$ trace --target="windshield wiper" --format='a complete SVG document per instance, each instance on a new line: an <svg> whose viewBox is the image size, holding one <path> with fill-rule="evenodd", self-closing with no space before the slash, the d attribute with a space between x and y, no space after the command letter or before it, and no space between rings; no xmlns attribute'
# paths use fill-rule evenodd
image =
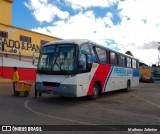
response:
<svg viewBox="0 0 160 134"><path fill-rule="evenodd" d="M56 56L56 58L54 62L52 67L56 66L54 65L56 64L62 72L63 71L64 71L61 67L56 61L57 61L57 57L59 56Z"/></svg>

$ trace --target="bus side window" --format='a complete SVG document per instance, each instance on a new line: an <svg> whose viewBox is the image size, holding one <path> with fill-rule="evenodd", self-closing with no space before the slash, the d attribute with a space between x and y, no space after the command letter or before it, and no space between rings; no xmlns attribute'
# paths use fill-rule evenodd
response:
<svg viewBox="0 0 160 134"><path fill-rule="evenodd" d="M136 68L139 69L139 62L140 61L136 60Z"/></svg>
<svg viewBox="0 0 160 134"><path fill-rule="evenodd" d="M79 69L82 70L86 71L86 69L91 68L90 66L93 62L92 57L90 52L90 48L89 48L88 44L83 44L81 47L80 52L81 50L81 52L79 60Z"/></svg>
<svg viewBox="0 0 160 134"><path fill-rule="evenodd" d="M99 62L102 63L108 64L107 63L107 55L106 50L104 50L100 48L96 47L95 49L97 53L98 59L99 57Z"/></svg>
<svg viewBox="0 0 160 134"><path fill-rule="evenodd" d="M95 63L99 63L98 62L95 52L96 54L95 50L96 52L95 47L94 47L92 48L91 49L91 54L93 58L93 62Z"/></svg>
<svg viewBox="0 0 160 134"><path fill-rule="evenodd" d="M110 51L110 64L115 65L117 65L117 54L113 52Z"/></svg>
<svg viewBox="0 0 160 134"><path fill-rule="evenodd" d="M136 60L134 59L132 59L132 68L134 68L135 70L136 66Z"/></svg>
<svg viewBox="0 0 160 134"><path fill-rule="evenodd" d="M127 56L127 67L130 68L131 68L131 58L128 58Z"/></svg>
<svg viewBox="0 0 160 134"><path fill-rule="evenodd" d="M90 52L89 48L87 44L85 44L81 46L81 53L90 54Z"/></svg>
<svg viewBox="0 0 160 134"><path fill-rule="evenodd" d="M125 57L123 55L119 54L118 57L118 66L123 67L125 67Z"/></svg>

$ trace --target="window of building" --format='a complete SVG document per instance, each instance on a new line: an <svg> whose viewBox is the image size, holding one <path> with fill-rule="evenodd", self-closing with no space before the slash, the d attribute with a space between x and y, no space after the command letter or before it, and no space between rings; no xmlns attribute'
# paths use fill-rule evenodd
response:
<svg viewBox="0 0 160 134"><path fill-rule="evenodd" d="M24 42L31 43L31 37L27 37L27 36L20 35L20 41Z"/></svg>
<svg viewBox="0 0 160 134"><path fill-rule="evenodd" d="M116 53L112 52L110 52L110 64L115 65L117 65L117 58Z"/></svg>
<svg viewBox="0 0 160 134"><path fill-rule="evenodd" d="M127 67L131 68L131 58L128 58L127 56Z"/></svg>
<svg viewBox="0 0 160 134"><path fill-rule="evenodd" d="M125 58L126 57L120 54L118 56L118 65L122 67L125 67L126 65Z"/></svg>
<svg viewBox="0 0 160 134"><path fill-rule="evenodd" d="M100 63L107 63L107 57L106 50L104 50L100 48L96 47L96 49L95 49L97 53Z"/></svg>
<svg viewBox="0 0 160 134"><path fill-rule="evenodd" d="M4 38L8 38L8 32L2 31L0 31L0 37Z"/></svg>
<svg viewBox="0 0 160 134"><path fill-rule="evenodd" d="M41 40L40 45L41 43L41 47L42 46L50 41Z"/></svg>

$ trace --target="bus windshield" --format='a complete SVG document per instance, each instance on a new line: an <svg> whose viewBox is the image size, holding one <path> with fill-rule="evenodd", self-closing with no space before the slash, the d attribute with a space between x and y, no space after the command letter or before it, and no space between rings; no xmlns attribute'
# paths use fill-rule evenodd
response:
<svg viewBox="0 0 160 134"><path fill-rule="evenodd" d="M44 71L55 72L74 71L76 68L76 56L77 58L76 49L76 45L70 44L59 44L55 45L55 44L53 45L49 45L42 47L42 48L38 64L38 68L37 68L40 72L40 70L44 72Z"/></svg>

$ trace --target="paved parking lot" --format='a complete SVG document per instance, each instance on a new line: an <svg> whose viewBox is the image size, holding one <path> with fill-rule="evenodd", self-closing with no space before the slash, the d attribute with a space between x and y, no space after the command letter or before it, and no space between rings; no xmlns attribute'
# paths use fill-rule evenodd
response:
<svg viewBox="0 0 160 134"><path fill-rule="evenodd" d="M9 80L4 80L0 79L0 125L8 125L6 124L13 125L118 125L160 125L160 84L156 84L140 83L138 87L132 88L132 90L128 93L121 91L112 92L101 95L97 100L89 100L85 97L81 98L67 98L59 96L48 95L44 95L40 98L34 98L33 85L31 91L28 97L23 97L23 95L17 97L12 95L12 82Z"/></svg>

